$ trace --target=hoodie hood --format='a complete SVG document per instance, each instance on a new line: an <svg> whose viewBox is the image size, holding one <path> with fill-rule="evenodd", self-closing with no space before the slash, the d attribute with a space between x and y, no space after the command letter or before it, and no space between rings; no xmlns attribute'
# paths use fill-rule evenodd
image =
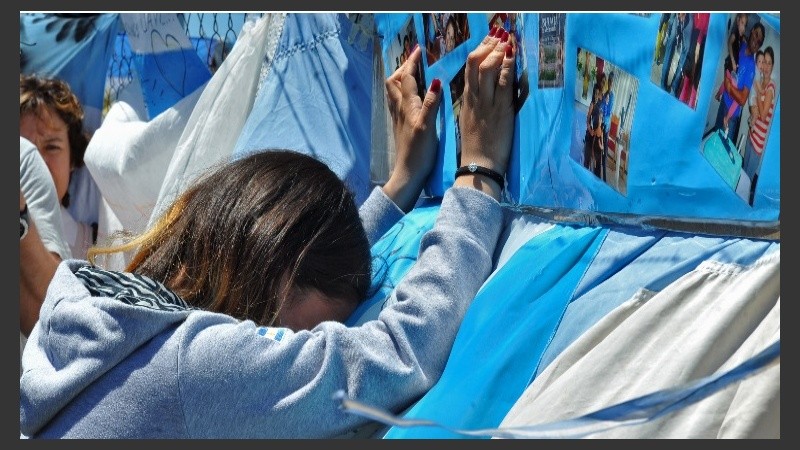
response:
<svg viewBox="0 0 800 450"><path fill-rule="evenodd" d="M60 264L49 287L40 312L40 317L29 337L22 359L23 373L20 379L20 430L25 437L34 435L77 395L85 388L149 340L173 325L186 319L193 309L162 284L140 275L102 270L91 266L86 261L68 260Z"/></svg>

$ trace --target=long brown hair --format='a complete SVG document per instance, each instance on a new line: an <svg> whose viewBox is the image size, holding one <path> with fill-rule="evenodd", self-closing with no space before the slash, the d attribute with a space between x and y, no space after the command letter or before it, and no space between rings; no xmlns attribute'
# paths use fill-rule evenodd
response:
<svg viewBox="0 0 800 450"><path fill-rule="evenodd" d="M273 324L284 301L290 301L292 288L315 288L329 297L353 301L353 308L366 297L371 282L371 263L370 248L352 193L328 166L312 157L293 151L271 150L251 154L222 166L203 177L180 196L162 216L152 229L125 245L105 249L93 248L88 255L92 262L97 254L138 249L127 269L162 282L193 306L268 325Z"/></svg>

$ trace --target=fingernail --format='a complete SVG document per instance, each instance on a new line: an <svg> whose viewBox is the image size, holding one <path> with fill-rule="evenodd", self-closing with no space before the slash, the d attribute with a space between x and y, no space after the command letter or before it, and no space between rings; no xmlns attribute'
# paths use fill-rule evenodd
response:
<svg viewBox="0 0 800 450"><path fill-rule="evenodd" d="M509 37L509 33L508 32L504 30L501 38L501 42L507 42Z"/></svg>
<svg viewBox="0 0 800 450"><path fill-rule="evenodd" d="M411 52L412 54L419 46L419 45L417 42L412 49Z"/></svg>
<svg viewBox="0 0 800 450"><path fill-rule="evenodd" d="M497 30L497 27L495 26L493 26L490 31L488 35L491 37L494 37Z"/></svg>
<svg viewBox="0 0 800 450"><path fill-rule="evenodd" d="M504 27L501 26L496 30L495 37L500 38L502 37L502 35L505 31Z"/></svg>
<svg viewBox="0 0 800 450"><path fill-rule="evenodd" d="M440 91L441 85L441 80L437 78L434 78L431 83L430 90L431 92L439 94L437 93Z"/></svg>
<svg viewBox="0 0 800 450"><path fill-rule="evenodd" d="M508 59L509 58L513 57L513 48L510 44L506 46L505 55Z"/></svg>

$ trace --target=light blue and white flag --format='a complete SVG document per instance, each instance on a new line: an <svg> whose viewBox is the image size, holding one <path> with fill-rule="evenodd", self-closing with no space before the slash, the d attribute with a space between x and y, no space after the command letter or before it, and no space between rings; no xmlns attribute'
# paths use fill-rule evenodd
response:
<svg viewBox="0 0 800 450"><path fill-rule="evenodd" d="M204 84L211 78L211 73L207 65L200 58L191 42L177 13L126 13L120 15L133 55L134 67L139 76L148 117L151 119L172 106Z"/></svg>

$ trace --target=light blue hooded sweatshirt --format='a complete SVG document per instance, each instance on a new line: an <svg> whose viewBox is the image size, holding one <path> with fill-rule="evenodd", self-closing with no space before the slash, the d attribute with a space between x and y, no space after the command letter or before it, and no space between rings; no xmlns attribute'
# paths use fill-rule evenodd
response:
<svg viewBox="0 0 800 450"><path fill-rule="evenodd" d="M285 328L265 327L222 314L193 309L161 285L143 276L101 270L78 260L65 260L58 268L22 358L23 373L20 379L20 437L55 438L324 438L342 436L369 423L367 419L341 411L333 393L342 390L355 399L399 413L421 397L440 378L460 324L469 304L491 271L492 258L503 223L502 207L493 198L475 189L455 187L445 193L435 225L422 239L418 261L392 293L396 298L376 319L353 328L331 321L297 333ZM371 243L389 229L403 214L377 187L359 210Z"/></svg>

